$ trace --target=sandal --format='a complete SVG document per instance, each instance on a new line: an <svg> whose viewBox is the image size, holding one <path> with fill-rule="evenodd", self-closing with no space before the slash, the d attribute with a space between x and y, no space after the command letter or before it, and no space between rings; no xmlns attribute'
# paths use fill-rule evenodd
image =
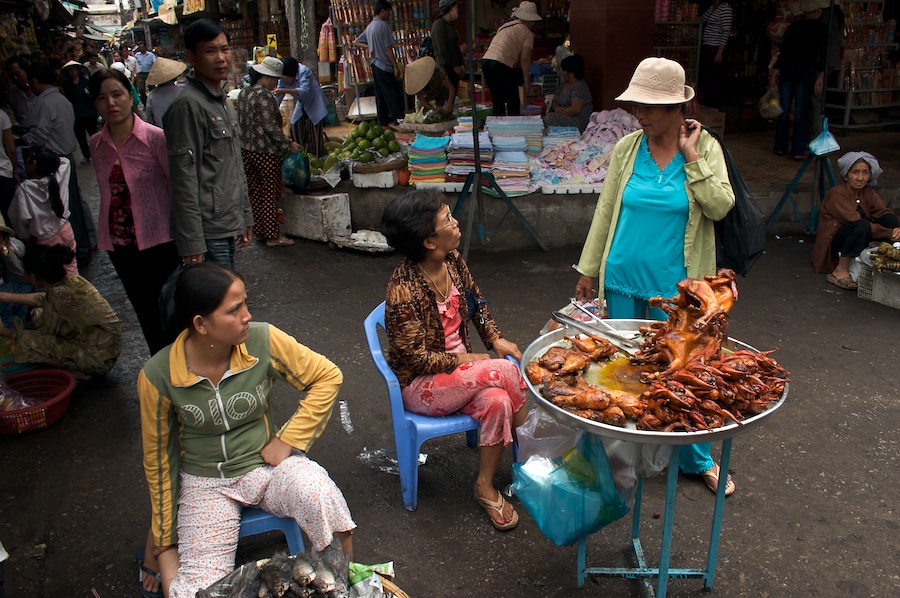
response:
<svg viewBox="0 0 900 598"><path fill-rule="evenodd" d="M717 493L719 482L720 469L718 464L714 464L713 468L700 474L707 486L713 493ZM725 495L729 496L737 489L730 474L728 474L725 490Z"/></svg>
<svg viewBox="0 0 900 598"><path fill-rule="evenodd" d="M857 290L857 285L849 276L841 278L834 277L834 274L828 274L826 277L826 281L840 288L847 290Z"/></svg>
<svg viewBox="0 0 900 598"><path fill-rule="evenodd" d="M497 531L507 531L512 529L517 526L519 519L517 512L513 509L512 517L510 521L506 523L499 523L492 515L493 510L502 517L502 513L506 502L502 494L498 492L498 498L495 502L484 497L474 494L475 498L479 505L487 512L492 525Z"/></svg>
<svg viewBox="0 0 900 598"><path fill-rule="evenodd" d="M163 598L163 594L162 587L155 591L150 591L143 586L143 575L147 574L154 577L159 581L161 581L159 572L156 572L144 566L144 557L145 549L142 547L137 550L135 556L139 567L138 586L140 595L145 598Z"/></svg>
<svg viewBox="0 0 900 598"><path fill-rule="evenodd" d="M266 242L267 247L291 246L295 244L293 240L283 236L278 239L268 240Z"/></svg>

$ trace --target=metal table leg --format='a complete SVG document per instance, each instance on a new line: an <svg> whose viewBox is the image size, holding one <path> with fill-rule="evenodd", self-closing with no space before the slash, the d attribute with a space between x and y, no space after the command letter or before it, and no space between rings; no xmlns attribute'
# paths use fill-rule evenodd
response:
<svg viewBox="0 0 900 598"><path fill-rule="evenodd" d="M663 517L663 531L660 555L659 567L647 567L640 539L640 517L643 494L643 480L638 478L634 505L631 536L637 567L628 568L616 567L587 567L585 563L586 557L586 536L578 541L577 582L578 588L582 587L587 576L619 577L629 579L640 579L645 596L652 597L665 598L669 579L674 578L678 579L695 577L704 579L706 589L711 589L717 560L719 537L723 519L726 483L720 484L716 496L707 561L705 569L689 568L670 568L670 561L679 468L679 452L675 446L669 461L666 486L666 499ZM724 440L719 470L726 476L729 467L732 442L731 438ZM653 582L656 578L655 589Z"/></svg>

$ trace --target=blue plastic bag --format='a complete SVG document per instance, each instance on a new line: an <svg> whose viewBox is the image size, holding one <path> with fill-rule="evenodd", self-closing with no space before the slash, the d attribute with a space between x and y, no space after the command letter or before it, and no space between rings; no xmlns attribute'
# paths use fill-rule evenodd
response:
<svg viewBox="0 0 900 598"><path fill-rule="evenodd" d="M600 438L586 433L574 448L555 459L534 455L524 463L518 462L513 465L514 482L512 486L515 494L526 508L542 533L556 545L565 546L574 544L581 538L595 532L625 515L630 510L617 490L610 466Z"/></svg>
<svg viewBox="0 0 900 598"><path fill-rule="evenodd" d="M287 156L282 165L282 175L289 185L296 187L300 190L305 189L309 181L309 165L307 157L301 152L297 151Z"/></svg>

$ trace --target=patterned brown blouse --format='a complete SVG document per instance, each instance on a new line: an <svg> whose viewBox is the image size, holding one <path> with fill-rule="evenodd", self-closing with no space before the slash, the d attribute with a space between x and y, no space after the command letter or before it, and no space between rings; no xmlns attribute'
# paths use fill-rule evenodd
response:
<svg viewBox="0 0 900 598"><path fill-rule="evenodd" d="M258 82L242 90L239 95L237 105L242 146L244 150L263 154L280 155L288 149L290 142L285 136L282 127L282 120L274 94Z"/></svg>
<svg viewBox="0 0 900 598"><path fill-rule="evenodd" d="M434 293L416 264L405 258L395 269L387 287L385 314L385 325L390 345L387 358L389 365L397 376L402 387L406 387L415 378L422 375L452 372L458 366L458 354L446 352L444 332ZM478 299L482 298L480 291L460 254L454 249L444 260L454 285L462 294L464 289L470 289ZM482 306L482 318L475 318L475 324L479 335L488 349L502 336L487 307ZM467 352L472 352L468 334L468 309L465 301L460 301L460 315L465 323L459 331Z"/></svg>

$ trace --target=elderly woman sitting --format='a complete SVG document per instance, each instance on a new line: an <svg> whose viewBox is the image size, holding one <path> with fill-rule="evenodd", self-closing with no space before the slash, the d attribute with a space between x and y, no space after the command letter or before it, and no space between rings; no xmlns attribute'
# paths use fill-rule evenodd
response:
<svg viewBox="0 0 900 598"><path fill-rule="evenodd" d="M853 290L857 286L850 277L849 265L872 240L900 241L900 220L872 188L883 171L875 157L866 152L849 152L838 159L838 167L844 183L831 188L820 206L817 233L812 259L816 273L828 273L826 281L843 289Z"/></svg>
<svg viewBox="0 0 900 598"><path fill-rule="evenodd" d="M593 111L592 96L584 77L585 66L584 59L578 53L565 58L560 62L561 78L559 87L545 120L546 126L576 126L580 132L584 132Z"/></svg>
<svg viewBox="0 0 900 598"><path fill-rule="evenodd" d="M519 515L494 487L493 480L505 447L513 441L514 429L525 421L525 383L517 366L504 358L508 355L521 359L521 353L515 344L503 338L486 305L476 303L475 313L470 315L464 293L468 291L480 300L480 291L458 250L461 233L441 193L434 190L416 190L392 201L383 214L382 231L391 245L407 257L395 269L387 287L385 314L385 323L390 345L387 361L399 380L405 409L431 417L459 413L468 414L480 423L480 467L474 490L475 499L487 512L494 527L500 531L515 528ZM473 353L470 343L468 321L473 314L475 327L486 347L495 351L497 360L485 353Z"/></svg>

